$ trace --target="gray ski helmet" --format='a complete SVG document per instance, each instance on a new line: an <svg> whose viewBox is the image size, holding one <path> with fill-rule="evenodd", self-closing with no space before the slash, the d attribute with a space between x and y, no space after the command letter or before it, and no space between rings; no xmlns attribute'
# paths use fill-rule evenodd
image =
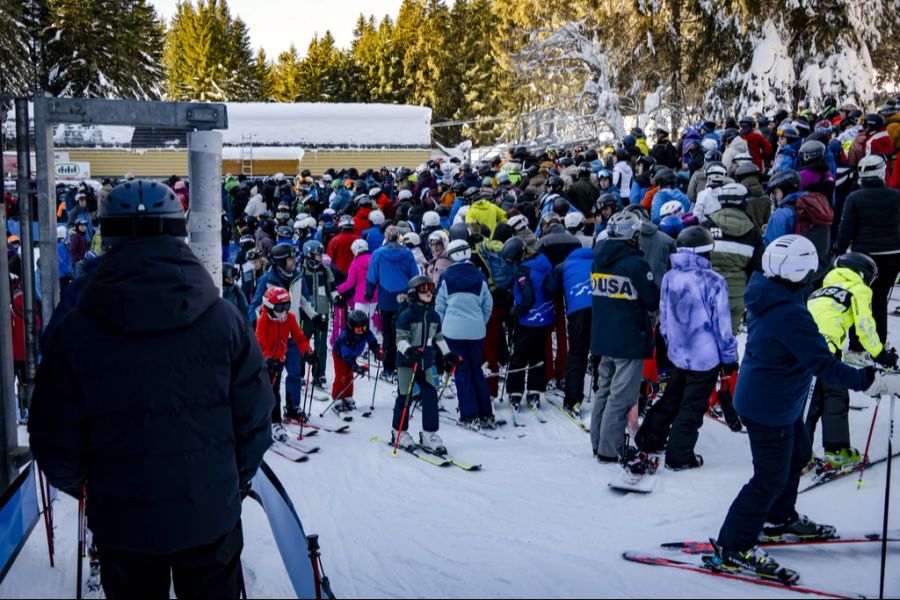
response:
<svg viewBox="0 0 900 600"><path fill-rule="evenodd" d="M323 244L317 240L308 240L303 245L302 249L304 257L308 259L319 260L325 251Z"/></svg>
<svg viewBox="0 0 900 600"><path fill-rule="evenodd" d="M425 275L418 275L409 280L407 287L407 295L410 300L416 302L421 302L418 295L420 291L425 291L420 288L430 288L433 293L435 285L432 279Z"/></svg>
<svg viewBox="0 0 900 600"><path fill-rule="evenodd" d="M808 140L801 145L798 152L801 166L805 166L817 163L824 159L826 148L823 142L816 140Z"/></svg>
<svg viewBox="0 0 900 600"><path fill-rule="evenodd" d="M609 218L606 229L609 239L630 240L635 240L640 234L642 227L642 220L633 211L625 211L616 213Z"/></svg>
<svg viewBox="0 0 900 600"><path fill-rule="evenodd" d="M752 162L744 162L735 169L734 175L736 180L740 182L748 177L755 176L759 176L761 173L759 167Z"/></svg>
<svg viewBox="0 0 900 600"><path fill-rule="evenodd" d="M765 189L769 193L775 189L781 189L783 195L786 196L798 190L800 185L800 178L798 173L793 170L782 170L774 174L769 180Z"/></svg>
<svg viewBox="0 0 900 600"><path fill-rule="evenodd" d="M184 238L187 234L183 206L172 190L162 183L148 179L134 179L120 184L113 188L105 198L100 201L98 209L104 244L109 245L128 239L151 237L166 235Z"/></svg>
<svg viewBox="0 0 900 600"><path fill-rule="evenodd" d="M748 191L746 187L738 183L730 183L722 186L719 191L718 200L722 206L732 206L740 208L746 205L748 197Z"/></svg>
<svg viewBox="0 0 900 600"><path fill-rule="evenodd" d="M470 230L467 224L463 222L459 222L452 225L449 231L449 237L451 241L459 239L468 241L470 234Z"/></svg>

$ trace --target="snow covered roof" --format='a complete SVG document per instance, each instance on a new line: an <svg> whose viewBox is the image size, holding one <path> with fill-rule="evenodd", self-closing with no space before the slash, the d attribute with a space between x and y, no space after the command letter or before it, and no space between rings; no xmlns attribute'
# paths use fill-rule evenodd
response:
<svg viewBox="0 0 900 600"><path fill-rule="evenodd" d="M226 103L228 115L229 128L223 132L225 146L241 146L249 143L255 146L284 146L314 148L429 148L431 144L431 108L417 106L376 104L285 103ZM60 125L55 128L54 137L55 144L60 147L184 147L184 135L161 129L139 128L123 126L95 125L90 126ZM5 125L8 137L15 136L15 113L11 110Z"/></svg>

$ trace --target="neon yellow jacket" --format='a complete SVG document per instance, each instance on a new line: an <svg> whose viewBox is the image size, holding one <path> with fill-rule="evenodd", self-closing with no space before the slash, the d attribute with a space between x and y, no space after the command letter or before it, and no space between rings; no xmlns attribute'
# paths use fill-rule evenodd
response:
<svg viewBox="0 0 900 600"><path fill-rule="evenodd" d="M855 271L841 267L832 269L825 277L822 288L813 293L807 303L808 308L832 352L843 350L848 330L855 325L856 331L862 345L873 358L882 352L883 345L877 333L871 307L872 291Z"/></svg>
<svg viewBox="0 0 900 600"><path fill-rule="evenodd" d="M489 228L491 236L498 222L506 222L507 219L505 211L487 199L482 199L475 202L470 206L465 218L465 223L481 223Z"/></svg>
<svg viewBox="0 0 900 600"><path fill-rule="evenodd" d="M645 157L649 155L649 146L646 138L637 138L636 145Z"/></svg>

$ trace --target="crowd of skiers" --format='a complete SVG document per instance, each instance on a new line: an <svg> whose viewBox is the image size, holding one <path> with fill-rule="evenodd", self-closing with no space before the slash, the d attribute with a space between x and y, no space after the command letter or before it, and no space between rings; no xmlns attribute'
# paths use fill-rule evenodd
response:
<svg viewBox="0 0 900 600"><path fill-rule="evenodd" d="M452 376L459 426L493 430L497 406L541 408L549 387L558 391L563 409L579 422L586 391L592 395L590 439L595 458L649 476L664 462L672 471L702 467L704 459L694 451L705 412L712 409L736 431L746 427L754 457L754 477L735 499L718 538L722 566L775 576L781 567L756 545L760 535L829 536L834 529L800 516L794 508L799 477L812 459L811 435L822 420L825 468L843 469L862 460L849 439L847 389L894 393L900 385L873 367L894 369L898 356L887 344L888 299L900 268L900 122L897 98L870 114L828 98L822 108L697 123L675 139L661 126L649 137L639 127L607 147L518 147L475 161L433 159L415 169L330 170L315 179L307 170L294 177L226 177L223 193L223 294L253 326L276 400L271 412L274 439L287 439L282 420L302 420L303 381L324 389L330 372L336 412L354 411L353 380L376 362L382 379L397 385L391 439L412 447L406 412L412 401L421 403L422 430L417 444L435 453L447 452L438 433L439 391ZM59 235L71 265L103 261L81 252L107 231L82 215ZM187 211L190 190L177 178L171 183ZM850 356L858 364L864 351L870 366L856 369L841 362ZM749 333L742 357L734 336ZM284 371L284 408L279 396Z"/></svg>

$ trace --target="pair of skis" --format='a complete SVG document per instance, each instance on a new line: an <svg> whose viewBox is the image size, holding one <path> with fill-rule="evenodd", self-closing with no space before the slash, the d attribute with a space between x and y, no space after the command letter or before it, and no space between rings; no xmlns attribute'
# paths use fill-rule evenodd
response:
<svg viewBox="0 0 900 600"><path fill-rule="evenodd" d="M438 454L420 445L416 445L409 447L400 446L400 449L434 466L441 467L448 467L453 466L465 471L477 471L482 469L481 464L471 464L463 462L448 454ZM388 440L376 436L369 439L373 442L377 442L386 443L389 447L393 448L393 444Z"/></svg>
<svg viewBox="0 0 900 600"><path fill-rule="evenodd" d="M860 472L863 468L867 469L872 466L887 462L889 457L892 460L900 455L900 451L892 454L890 457L886 456L866 462L860 462L850 469L826 471L816 475L808 479L809 483L799 488L798 493L803 493L844 477L851 474Z"/></svg>
<svg viewBox="0 0 900 600"><path fill-rule="evenodd" d="M852 592L823 590L799 585L795 582L787 582L762 576L748 572L726 570L716 565L711 556L715 549L712 542L688 541L666 543L661 545L664 549L676 551L685 555L700 556L700 561L679 560L669 557L638 552L625 552L622 557L628 561L651 565L663 566L764 586L778 588L785 590L831 598L862 598L866 597ZM783 547L814 545L875 543L883 542L881 533L862 533L839 538L812 540L784 540L765 542L760 542L759 546L772 547ZM887 542L900 542L900 538L896 534L887 538Z"/></svg>

